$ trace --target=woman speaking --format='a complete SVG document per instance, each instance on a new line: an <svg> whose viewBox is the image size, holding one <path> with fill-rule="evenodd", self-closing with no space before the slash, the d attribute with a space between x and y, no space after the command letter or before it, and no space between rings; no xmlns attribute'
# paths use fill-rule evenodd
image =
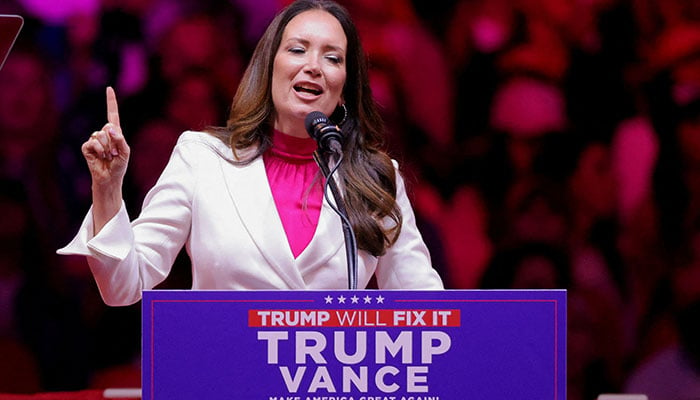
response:
<svg viewBox="0 0 700 400"><path fill-rule="evenodd" d="M306 133L305 118L315 110L326 114L342 133L342 160L333 178L337 183L357 245L357 284L364 289L374 275L379 289L442 289L442 281L431 265L429 252L421 237L398 167L382 149L383 125L369 87L367 65L356 29L346 10L330 0L298 0L275 17L258 44L235 95L227 125L202 132L183 132L162 175L146 196L140 216L131 222L122 199L122 187L130 152L121 130L116 94L107 87L107 123L81 146L92 177L93 203L76 237L58 253L86 255L104 302L110 305L130 305L140 300L142 290L151 289L166 278L179 251L184 245L192 262L193 289L239 290L304 289L322 290L347 288L346 250L341 220L324 194L325 178L313 156L318 144Z"/></svg>

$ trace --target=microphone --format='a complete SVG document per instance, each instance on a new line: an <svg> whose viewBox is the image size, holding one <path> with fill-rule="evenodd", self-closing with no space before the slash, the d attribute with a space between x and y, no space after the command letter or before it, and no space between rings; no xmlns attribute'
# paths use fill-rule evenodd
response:
<svg viewBox="0 0 700 400"><path fill-rule="evenodd" d="M313 111L306 116L305 121L305 127L310 136L317 141L320 149L333 152L338 154L342 153L341 146L342 138L342 134L339 127L331 123L328 118L323 112L317 111Z"/></svg>
<svg viewBox="0 0 700 400"><path fill-rule="evenodd" d="M305 117L305 126L308 133L318 144L318 149L314 153L314 158L326 180L324 187L324 194L328 197L327 188L329 188L335 200L335 206L329 201L330 206L341 218L346 254L348 274L348 289L357 289L357 246L355 236L345 208L343 198L332 176L342 161L343 157L341 142L342 134L338 126L330 123L329 119L323 112L313 111ZM334 166L331 170L328 165L330 156L332 152L338 159Z"/></svg>

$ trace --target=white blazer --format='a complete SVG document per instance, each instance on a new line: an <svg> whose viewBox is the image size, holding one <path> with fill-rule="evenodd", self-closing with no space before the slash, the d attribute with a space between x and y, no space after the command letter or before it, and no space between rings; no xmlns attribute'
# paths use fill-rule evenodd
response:
<svg viewBox="0 0 700 400"><path fill-rule="evenodd" d="M179 251L184 244L192 262L193 289L211 290L330 289L347 289L347 264L341 221L324 198L316 232L305 250L295 259L290 248L272 196L261 156L246 166L232 164L233 156L231 149L219 140L205 133L189 131L181 135L169 162L155 186L147 194L140 216L131 223L123 203L117 215L107 223L97 235L93 234L92 209L88 212L76 237L57 253L86 255L104 302L110 305L130 305L140 300L142 290L151 289L166 278ZM380 258L363 251L358 252L358 287L364 288L375 274L380 289L443 289L442 281L431 265L429 253L416 226L414 214L406 194L404 183L397 170L397 201L403 215L403 226L397 242Z"/></svg>

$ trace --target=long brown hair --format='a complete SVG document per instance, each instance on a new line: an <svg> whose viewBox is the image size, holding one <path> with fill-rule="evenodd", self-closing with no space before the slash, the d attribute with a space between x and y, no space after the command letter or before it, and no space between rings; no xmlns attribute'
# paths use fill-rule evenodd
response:
<svg viewBox="0 0 700 400"><path fill-rule="evenodd" d="M271 94L271 86L274 58L279 46L284 30L291 19L302 12L314 9L324 10L334 16L342 26L347 39L347 73L343 96L349 114L341 126L344 139L343 148L344 160L338 171L348 217L356 235L358 247L376 256L382 255L396 240L401 230L402 216L396 201L396 181L395 170L390 158L383 150L384 125L370 90L367 63L356 28L345 8L330 0L297 0L275 17L258 43L234 97L226 127L214 128L209 132L218 137L230 146L236 155L241 155L240 150L254 148L254 152L249 152L237 161L245 165L263 154L271 145L272 122L274 115L274 107Z"/></svg>

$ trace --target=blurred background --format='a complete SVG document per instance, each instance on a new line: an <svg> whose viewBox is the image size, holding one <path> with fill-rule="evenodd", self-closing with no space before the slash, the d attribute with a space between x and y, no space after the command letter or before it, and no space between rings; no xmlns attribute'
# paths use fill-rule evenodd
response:
<svg viewBox="0 0 700 400"><path fill-rule="evenodd" d="M358 25L371 66L371 85L388 127L387 147L400 164L425 238L436 266L449 288L568 288L568 399L592 399L604 392L643 392L652 399L700 398L700 213L700 0L350 0L343 1ZM79 146L106 122L105 85L116 87L123 129L133 150L124 195L132 218L137 215L146 191L154 184L182 130L225 124L231 98L259 36L286 0L0 0L0 13L22 14L26 23L0 75L0 392L23 393L140 386L140 304L115 309L103 305L84 259L54 254L72 238L90 205L90 178ZM185 253L161 288L189 288L192 281Z"/></svg>

